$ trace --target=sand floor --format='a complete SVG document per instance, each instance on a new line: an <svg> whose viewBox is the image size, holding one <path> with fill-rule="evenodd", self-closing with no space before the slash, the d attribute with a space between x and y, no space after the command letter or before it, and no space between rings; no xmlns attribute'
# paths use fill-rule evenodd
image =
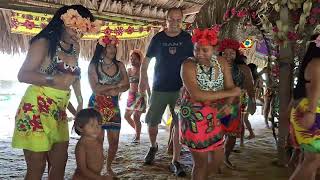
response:
<svg viewBox="0 0 320 180"><path fill-rule="evenodd" d="M284 180L289 178L288 169L276 167L271 165L272 160L276 159L276 151L275 143L270 130L264 129L264 124L261 115L250 116L256 135L255 139L245 141L245 147L241 148L241 153L233 153L231 160L238 168L235 170L231 170L223 166L223 173L213 179L222 180L220 179L231 180ZM168 166L172 158L166 153L168 134L166 130L161 130L158 135L159 151L158 151L154 165L150 166L143 165L144 157L148 149L149 143L147 133L143 133L140 145L134 145L130 144L133 134L122 134L121 137L118 155L114 163L114 170L120 179L142 179L146 180L175 179L190 179L190 176L192 164L191 154L185 148L182 157L182 162L186 167L188 176L185 178L177 178L168 171ZM23 179L26 168L22 151L18 149L12 149L10 145L10 137L0 138L0 179ZM70 179L75 169L75 162L74 151L77 140L77 136L72 136L70 141L68 162L67 163L65 179ZM105 148L107 148L107 142L105 142ZM238 144L235 148L239 149ZM48 176L45 174L44 179Z"/></svg>

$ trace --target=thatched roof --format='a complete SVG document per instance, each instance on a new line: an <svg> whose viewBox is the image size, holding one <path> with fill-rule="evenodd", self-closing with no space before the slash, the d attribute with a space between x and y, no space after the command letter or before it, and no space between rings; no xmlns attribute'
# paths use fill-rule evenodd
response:
<svg viewBox="0 0 320 180"><path fill-rule="evenodd" d="M218 37L222 39L226 38L230 38L238 40L239 42L243 42L245 40L249 37L254 37L253 40L256 44L262 40L265 38L263 33L260 27L253 22L248 16L245 18L239 18L235 15L230 18L229 20L224 20L225 11L233 9L237 10L246 9L247 12L253 11L257 12L263 4L258 0L250 0L252 1L244 0L225 0L221 1L215 0L208 0L198 13L195 20L194 25L201 28L210 27L213 25L217 24L221 25L221 29ZM254 63L261 68L267 64L268 60L268 56L259 57L256 53L256 46L255 44L252 48L244 50L247 57L248 63Z"/></svg>
<svg viewBox="0 0 320 180"><path fill-rule="evenodd" d="M196 14L207 0L123 0L119 1L113 0L1 0L0 3L0 52L4 53L13 54L24 52L26 52L28 48L28 42L31 37L26 35L14 34L10 33L10 17L13 10L19 10L52 14L60 7L64 5L77 4L81 4L90 9L94 16L105 21L109 21L111 17L117 17L111 19L120 23L127 22L133 23L137 22L141 23L157 25L158 26L164 23L167 11L170 7L181 7L186 15L185 20L187 22L192 22L194 19ZM118 56L120 60L128 60L128 52L135 47L144 51L149 42L150 39L158 29L153 28L148 38L146 38L135 40L125 40L120 42ZM81 56L87 59L92 57L96 41L89 41L81 41Z"/></svg>

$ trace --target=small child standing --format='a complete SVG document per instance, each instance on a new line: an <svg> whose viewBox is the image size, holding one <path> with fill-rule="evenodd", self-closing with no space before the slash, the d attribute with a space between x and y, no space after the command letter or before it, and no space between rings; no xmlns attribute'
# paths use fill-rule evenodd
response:
<svg viewBox="0 0 320 180"><path fill-rule="evenodd" d="M90 108L86 109L80 110L77 114L75 118L74 127L76 133L81 136L81 137L76 146L75 152L77 167L75 172L73 176L73 180L112 180L112 176L108 175L100 175L102 170L104 161L103 148L103 141L100 136L102 135L101 120L102 118L99 112L93 109Z"/></svg>

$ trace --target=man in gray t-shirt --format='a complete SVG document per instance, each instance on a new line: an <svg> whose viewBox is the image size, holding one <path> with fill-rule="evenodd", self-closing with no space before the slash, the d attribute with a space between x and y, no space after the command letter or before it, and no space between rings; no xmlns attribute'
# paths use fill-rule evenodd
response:
<svg viewBox="0 0 320 180"><path fill-rule="evenodd" d="M154 70L154 79L150 102L150 107L147 112L145 121L148 125L148 129L151 146L145 158L145 163L150 164L152 163L158 150L158 145L156 141L158 130L158 126L161 122L161 118L168 104L173 118L172 124L174 122L173 153L173 158L169 169L178 176L184 176L186 175L179 162L180 156L181 146L179 142L179 132L178 119L174 112L174 107L179 95L180 88L182 87L182 83L180 75L180 68L183 61L189 57L193 56L193 44L191 39L191 35L181 29L183 14L181 9L177 8L173 8L168 11L167 18L167 27L164 31L160 32L153 37L147 51L146 57L142 63L141 68L139 89L142 93L145 89L148 81L147 72L148 66L151 58L156 57L156 62Z"/></svg>

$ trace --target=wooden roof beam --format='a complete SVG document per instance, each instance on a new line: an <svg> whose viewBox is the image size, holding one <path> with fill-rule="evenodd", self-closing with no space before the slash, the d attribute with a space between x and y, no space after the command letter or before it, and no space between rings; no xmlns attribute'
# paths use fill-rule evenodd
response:
<svg viewBox="0 0 320 180"><path fill-rule="evenodd" d="M192 15L198 13L200 10L202 6L196 6L198 7L187 8L189 9L184 9L183 12L184 16Z"/></svg>

